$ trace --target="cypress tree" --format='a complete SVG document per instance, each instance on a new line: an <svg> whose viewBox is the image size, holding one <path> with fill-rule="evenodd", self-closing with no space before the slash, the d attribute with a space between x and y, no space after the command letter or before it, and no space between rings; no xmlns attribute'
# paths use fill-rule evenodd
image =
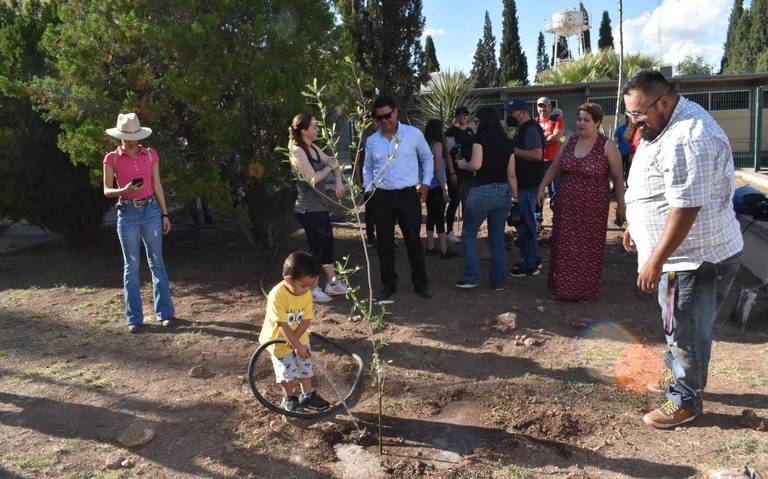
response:
<svg viewBox="0 0 768 479"><path fill-rule="evenodd" d="M527 71L527 60L525 55L521 48L516 7L515 0L504 0L503 17L503 31L500 49L499 72L499 84L504 85L513 82L524 85L528 84Z"/></svg>
<svg viewBox="0 0 768 479"><path fill-rule="evenodd" d="M749 44L752 21L752 13L750 9L743 9L738 22L735 28L733 45L731 45L727 63L724 73L736 73L754 71L755 61L754 55L750 50Z"/></svg>
<svg viewBox="0 0 768 479"><path fill-rule="evenodd" d="M750 11L751 13L751 24L749 32L748 50L751 54L749 59L745 60L749 63L744 71L757 71L757 59L768 47L768 0L752 0Z"/></svg>
<svg viewBox="0 0 768 479"><path fill-rule="evenodd" d="M418 91L419 85L429 80L425 67L424 52L420 40L425 22L422 12L422 0L336 0L336 6L346 30L354 46L356 58L364 73L372 79L374 85L380 92L390 94L397 98L403 106L410 102L411 97Z"/></svg>
<svg viewBox="0 0 768 479"><path fill-rule="evenodd" d="M492 26L488 12L486 11L482 38L478 40L477 48L474 55L471 76L475 83L476 87L480 88L493 86L496 84L498 69L495 54L495 38L492 33Z"/></svg>
<svg viewBox="0 0 768 479"><path fill-rule="evenodd" d="M612 34L611 21L607 10L603 12L601 24L599 29L598 50L609 49L614 49L614 42Z"/></svg>
<svg viewBox="0 0 768 479"><path fill-rule="evenodd" d="M542 32L539 32L537 50L537 61L536 65L537 79L538 82L538 74L548 69L550 63L549 56L546 51L545 42L544 36Z"/></svg>
<svg viewBox="0 0 768 479"><path fill-rule="evenodd" d="M588 28L582 32L580 36L580 42L582 54L591 53L591 40L590 29ZM584 19L586 25L589 26L589 15L586 9L580 0L580 9L583 15Z"/></svg>
<svg viewBox="0 0 768 479"><path fill-rule="evenodd" d="M734 4L729 19L729 23L726 41L724 45L724 52L721 60L720 71L721 74L725 72L728 66L729 60L733 52L736 40L736 33L741 17L743 14L743 0L734 0Z"/></svg>
<svg viewBox="0 0 768 479"><path fill-rule="evenodd" d="M427 74L437 71L440 71L440 66L436 56L436 52L434 44L432 37L428 35L425 42L425 65L424 69Z"/></svg>

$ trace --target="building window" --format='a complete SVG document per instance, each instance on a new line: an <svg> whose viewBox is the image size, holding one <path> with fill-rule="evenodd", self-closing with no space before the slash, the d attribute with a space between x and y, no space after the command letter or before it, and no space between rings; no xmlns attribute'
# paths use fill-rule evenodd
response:
<svg viewBox="0 0 768 479"><path fill-rule="evenodd" d="M603 115L612 115L615 113L616 103L616 97L603 97L599 98L590 98L586 101L599 105L603 112Z"/></svg>
<svg viewBox="0 0 768 479"><path fill-rule="evenodd" d="M701 106L706 110L710 110L709 99L709 93L693 93L687 94L683 93L682 95L689 100L697 103Z"/></svg>

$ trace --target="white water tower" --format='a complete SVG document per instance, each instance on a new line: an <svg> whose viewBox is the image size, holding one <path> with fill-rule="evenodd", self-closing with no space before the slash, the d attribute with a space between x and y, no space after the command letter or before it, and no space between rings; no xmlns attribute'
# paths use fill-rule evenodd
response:
<svg viewBox="0 0 768 479"><path fill-rule="evenodd" d="M554 34L554 60L555 67L561 61L558 56L558 42L560 35L566 38L579 35L590 28L589 21L585 16L580 9L571 8L560 10L552 14L550 18L545 21L544 30L548 33Z"/></svg>

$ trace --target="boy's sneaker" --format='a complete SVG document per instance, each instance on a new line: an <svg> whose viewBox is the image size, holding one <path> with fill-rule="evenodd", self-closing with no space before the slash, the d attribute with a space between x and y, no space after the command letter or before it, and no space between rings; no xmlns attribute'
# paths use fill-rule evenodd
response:
<svg viewBox="0 0 768 479"><path fill-rule="evenodd" d="M666 390L666 386L674 384L675 382L674 376L672 370L668 368L666 368L657 382L653 383L648 383L646 386L647 391L653 393L659 394L663 394Z"/></svg>
<svg viewBox="0 0 768 479"><path fill-rule="evenodd" d="M446 236L448 241L452 243L461 243L461 239L456 236L453 231L449 232L448 232Z"/></svg>
<svg viewBox="0 0 768 479"><path fill-rule="evenodd" d="M330 403L322 398L315 390L310 393L302 395L299 401L300 407L307 407L318 410L324 410L330 408Z"/></svg>
<svg viewBox="0 0 768 479"><path fill-rule="evenodd" d="M332 284L328 282L324 288L324 292L330 296L343 295L347 294L348 288L342 281L338 281Z"/></svg>
<svg viewBox="0 0 768 479"><path fill-rule="evenodd" d="M540 274L540 268L530 268L524 265L516 265L509 271L509 275L513 277L534 276Z"/></svg>
<svg viewBox="0 0 768 479"><path fill-rule="evenodd" d="M447 249L445 253L440 252L440 258L443 259L449 259L454 257L458 255L458 252L453 250Z"/></svg>
<svg viewBox="0 0 768 479"><path fill-rule="evenodd" d="M281 408L287 411L296 412L302 412L304 411L299 398L296 396L283 396L281 404Z"/></svg>
<svg viewBox="0 0 768 479"><path fill-rule="evenodd" d="M513 267L524 267L525 265L526 264L522 261L518 261L518 262L513 264ZM544 265L540 262L537 266L537 268L540 272L542 270L543 266Z"/></svg>
<svg viewBox="0 0 768 479"><path fill-rule="evenodd" d="M457 288L466 289L470 289L478 287L478 285L477 284L469 283L463 280L459 280L454 283L454 284Z"/></svg>
<svg viewBox="0 0 768 479"><path fill-rule="evenodd" d="M316 286L312 289L312 293L313 301L319 303L323 303L332 301L332 297L327 294L320 288Z"/></svg>
<svg viewBox="0 0 768 479"><path fill-rule="evenodd" d="M657 409L647 414L643 417L643 422L647 425L659 429L663 429L672 428L687 423L696 419L697 415L690 410L682 408L670 400L667 400Z"/></svg>

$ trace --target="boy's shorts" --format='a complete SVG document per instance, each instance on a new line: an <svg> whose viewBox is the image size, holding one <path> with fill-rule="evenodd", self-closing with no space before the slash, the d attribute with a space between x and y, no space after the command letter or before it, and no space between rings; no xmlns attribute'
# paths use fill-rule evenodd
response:
<svg viewBox="0 0 768 479"><path fill-rule="evenodd" d="M299 357L294 351L282 357L277 357L271 354L271 358L276 378L276 383L282 383L302 378L309 378L313 377L313 373L311 357L305 360ZM310 349L309 344L307 346L308 352Z"/></svg>

